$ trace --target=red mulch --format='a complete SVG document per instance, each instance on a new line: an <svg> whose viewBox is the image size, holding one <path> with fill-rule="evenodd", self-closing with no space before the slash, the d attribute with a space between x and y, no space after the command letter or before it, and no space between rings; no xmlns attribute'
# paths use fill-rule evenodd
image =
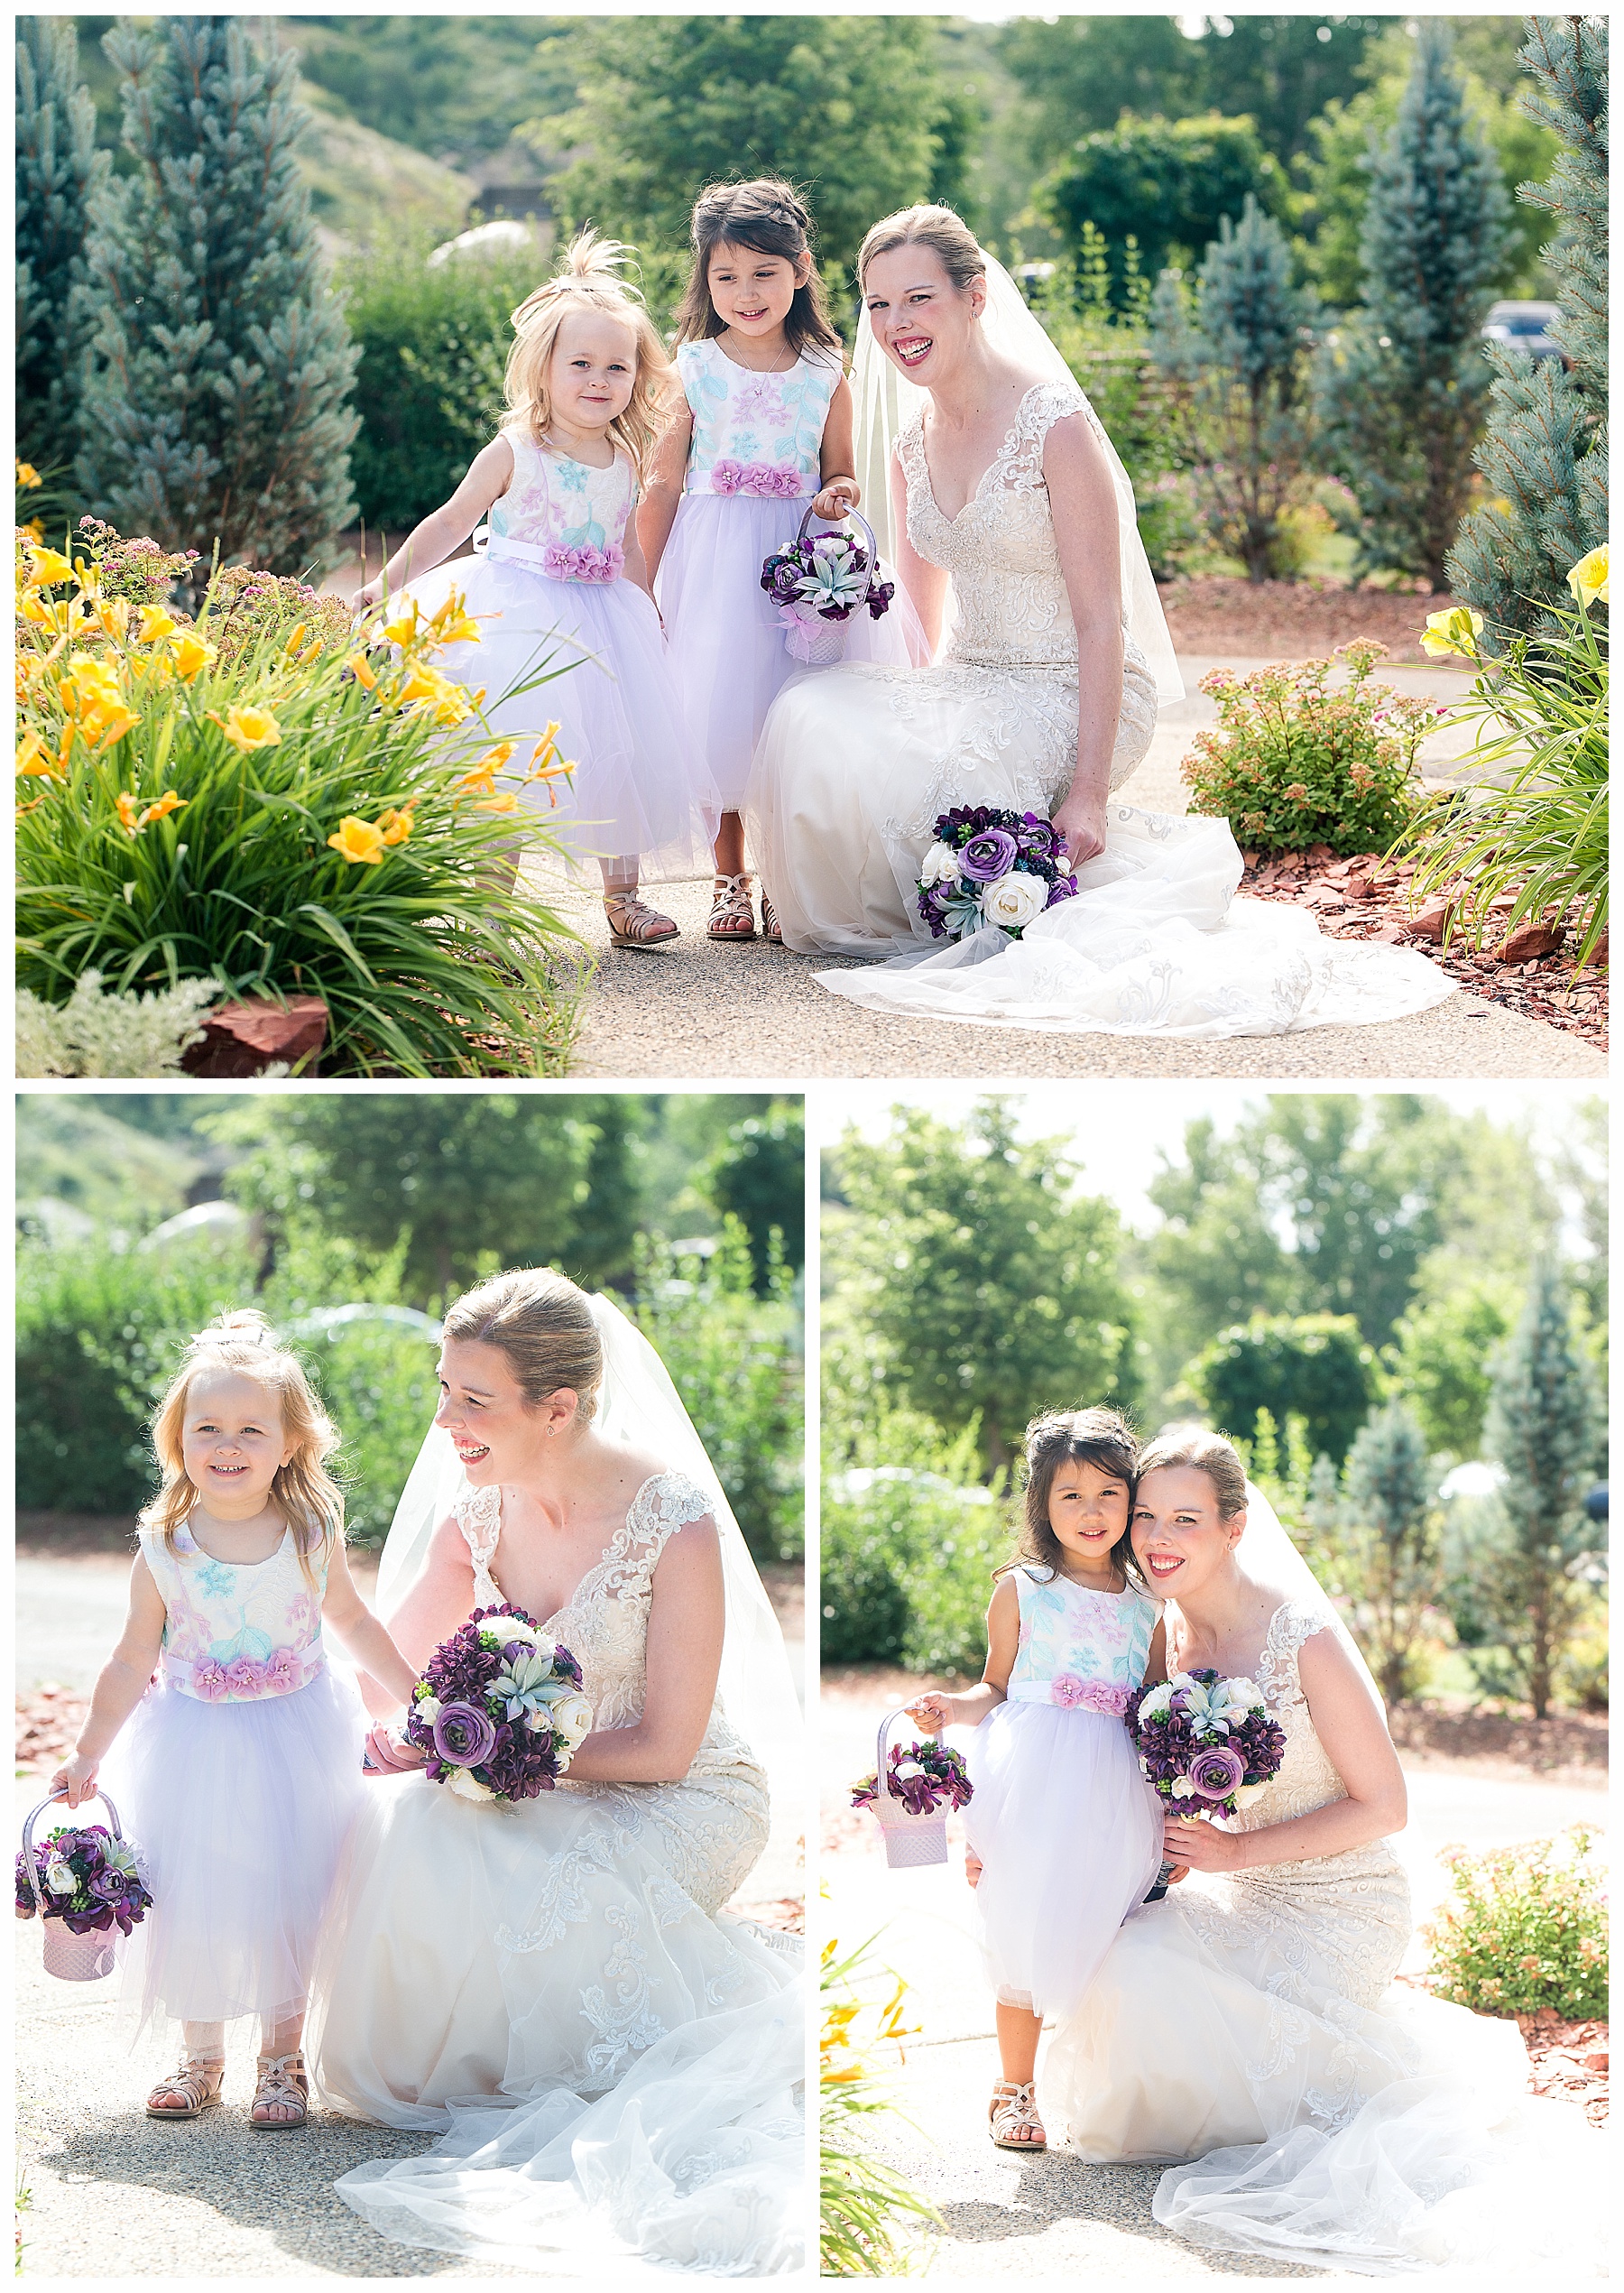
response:
<svg viewBox="0 0 1624 2293"><path fill-rule="evenodd" d="M69 1753L89 1710L88 1699L51 1682L16 1697L15 1768L47 1773Z"/></svg>
<svg viewBox="0 0 1624 2293"><path fill-rule="evenodd" d="M1234 576L1176 579L1159 590L1176 650L1183 655L1246 659L1300 659L1325 654L1356 638L1372 638L1385 644L1394 663L1426 663L1419 640L1428 616L1458 602L1449 596L1339 586L1321 581L1251 583Z"/></svg>
<svg viewBox="0 0 1624 2293"><path fill-rule="evenodd" d="M1527 1773L1600 1781L1609 1766L1609 1729L1607 1714L1563 1710L1536 1720L1530 1711L1494 1712L1462 1702L1404 1703L1389 1706L1389 1727L1395 1744L1422 1762L1431 1758L1475 1766L1481 1773L1505 1773L1509 1764Z"/></svg>
<svg viewBox="0 0 1624 2293"><path fill-rule="evenodd" d="M1546 945L1560 935L1524 927L1500 944L1510 955L1497 950L1494 926L1486 932L1481 950L1459 933L1444 947L1440 938L1449 903L1446 893L1429 896L1411 913L1409 892L1415 864L1365 855L1338 860L1324 844L1306 852L1267 858L1247 850L1241 894L1310 906L1326 936L1416 946L1426 953L1465 989L1494 1003L1578 1036L1605 1054L1608 1047L1607 948L1604 937L1590 965L1578 971L1562 947Z"/></svg>
<svg viewBox="0 0 1624 2293"><path fill-rule="evenodd" d="M1604 2126L1609 2115L1609 2024L1605 2021L1566 2022L1549 2010L1517 2017L1531 2057L1530 2085L1534 2094L1581 2104L1592 2126Z"/></svg>

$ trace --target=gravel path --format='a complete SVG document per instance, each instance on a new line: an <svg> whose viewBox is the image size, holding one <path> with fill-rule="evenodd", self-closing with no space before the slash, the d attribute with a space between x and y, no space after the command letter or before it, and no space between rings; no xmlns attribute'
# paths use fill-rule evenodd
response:
<svg viewBox="0 0 1624 2293"><path fill-rule="evenodd" d="M868 1012L817 986L813 975L832 962L753 942L731 948L706 940L710 881L657 885L650 894L679 923L683 938L662 949L613 950L596 896L537 870L536 879L591 945L599 960L572 1073L585 1078L691 1077L934 1077L1068 1076L1303 1079L1602 1077L1607 1061L1580 1040L1462 991L1425 1013L1370 1027L1315 1029L1298 1034L1203 1042L1175 1042L909 1022ZM1127 800L1154 811L1183 812L1186 796L1177 770L1195 731L1216 720L1213 703L1196 690L1199 677L1218 662L1204 656L1182 661L1190 698L1164 713L1149 755L1121 792ZM1466 736L1446 732L1423 748L1423 777L1438 785L1463 776ZM1396 688L1454 698L1470 680L1439 670L1400 667L1389 672ZM1231 658L1226 664L1243 673L1259 663Z"/></svg>

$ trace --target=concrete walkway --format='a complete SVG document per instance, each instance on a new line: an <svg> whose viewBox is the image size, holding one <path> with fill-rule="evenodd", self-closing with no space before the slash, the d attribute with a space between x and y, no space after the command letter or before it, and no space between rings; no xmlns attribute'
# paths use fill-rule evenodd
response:
<svg viewBox="0 0 1624 2293"><path fill-rule="evenodd" d="M611 948L599 899L537 869L534 881L564 911L599 958L572 1073L586 1078L708 1078L924 1076L980 1079L1039 1072L1050 1076L1303 1079L1601 1077L1606 1059L1580 1039L1459 991L1427 1012L1379 1025L1205 1042L1161 1041L906 1021L865 1011L817 985L813 975L835 964L754 941L736 948L706 940L710 882L660 884L651 894L678 922L684 937L666 948L638 952ZM1205 656L1181 661L1188 697L1163 713L1149 754L1121 792L1125 800L1152 811L1183 813L1188 806L1178 767L1196 731L1216 721L1215 703L1197 690L1200 677L1221 663ZM1423 779L1443 786L1468 773L1469 736L1456 730L1431 736L1422 751ZM1458 698L1471 680L1446 670L1400 666L1385 673L1395 688L1445 700ZM1232 659L1223 663L1242 674L1262 663Z"/></svg>

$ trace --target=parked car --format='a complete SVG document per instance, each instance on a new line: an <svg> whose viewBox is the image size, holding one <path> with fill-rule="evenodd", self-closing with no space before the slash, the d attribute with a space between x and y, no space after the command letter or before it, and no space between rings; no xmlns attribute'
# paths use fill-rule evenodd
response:
<svg viewBox="0 0 1624 2293"><path fill-rule="evenodd" d="M1557 304L1541 301L1498 300L1490 308L1481 329L1484 339L1499 342L1509 349L1522 352L1536 362L1546 357L1559 357L1565 367L1572 364L1548 329L1563 315Z"/></svg>

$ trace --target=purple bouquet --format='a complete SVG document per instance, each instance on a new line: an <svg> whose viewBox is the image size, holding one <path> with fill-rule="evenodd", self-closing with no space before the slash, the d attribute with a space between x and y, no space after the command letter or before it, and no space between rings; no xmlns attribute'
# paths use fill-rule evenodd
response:
<svg viewBox="0 0 1624 2293"><path fill-rule="evenodd" d="M892 1746L888 1756L887 1789L889 1796L902 1802L911 1815L933 1815L943 1805L957 1809L967 1804L973 1793L962 1755L934 1738L927 1743ZM871 1774L854 1787L851 1805L857 1809L873 1806L878 1798L878 1775Z"/></svg>
<svg viewBox="0 0 1624 2293"><path fill-rule="evenodd" d="M517 1801L552 1789L593 1725L593 1710L582 1694L582 1669L567 1647L542 1641L535 1620L511 1604L480 1610L438 1648L416 1687L405 1727L406 1736L427 1752L426 1775L468 1799Z"/></svg>
<svg viewBox="0 0 1624 2293"><path fill-rule="evenodd" d="M1144 1775L1162 1798L1175 1804L1181 1816L1233 1816L1278 1772L1287 1746L1283 1730L1267 1711L1261 1692L1249 1678L1223 1678L1213 1669L1181 1672L1135 1697L1125 1715Z"/></svg>
<svg viewBox="0 0 1624 2293"><path fill-rule="evenodd" d="M837 624L844 622L864 603L872 619L879 619L888 611L894 595L893 583L869 582L870 552L850 534L836 532L786 543L763 562L760 586L779 608L779 618L789 632L805 628L817 620Z"/></svg>
<svg viewBox="0 0 1624 2293"><path fill-rule="evenodd" d="M925 853L918 886L918 910L936 938L959 939L992 924L1015 939L1044 911L1077 894L1076 876L1060 869L1064 843L1050 823L1038 815L983 808L956 807L937 818L935 841Z"/></svg>
<svg viewBox="0 0 1624 2293"><path fill-rule="evenodd" d="M126 1937L152 1904L134 1849L100 1825L58 1827L33 1854L42 1895L37 1900L29 1879L26 1858L19 1852L15 1870L15 1907L17 1917L61 1920L69 1933L80 1935L115 1928Z"/></svg>

